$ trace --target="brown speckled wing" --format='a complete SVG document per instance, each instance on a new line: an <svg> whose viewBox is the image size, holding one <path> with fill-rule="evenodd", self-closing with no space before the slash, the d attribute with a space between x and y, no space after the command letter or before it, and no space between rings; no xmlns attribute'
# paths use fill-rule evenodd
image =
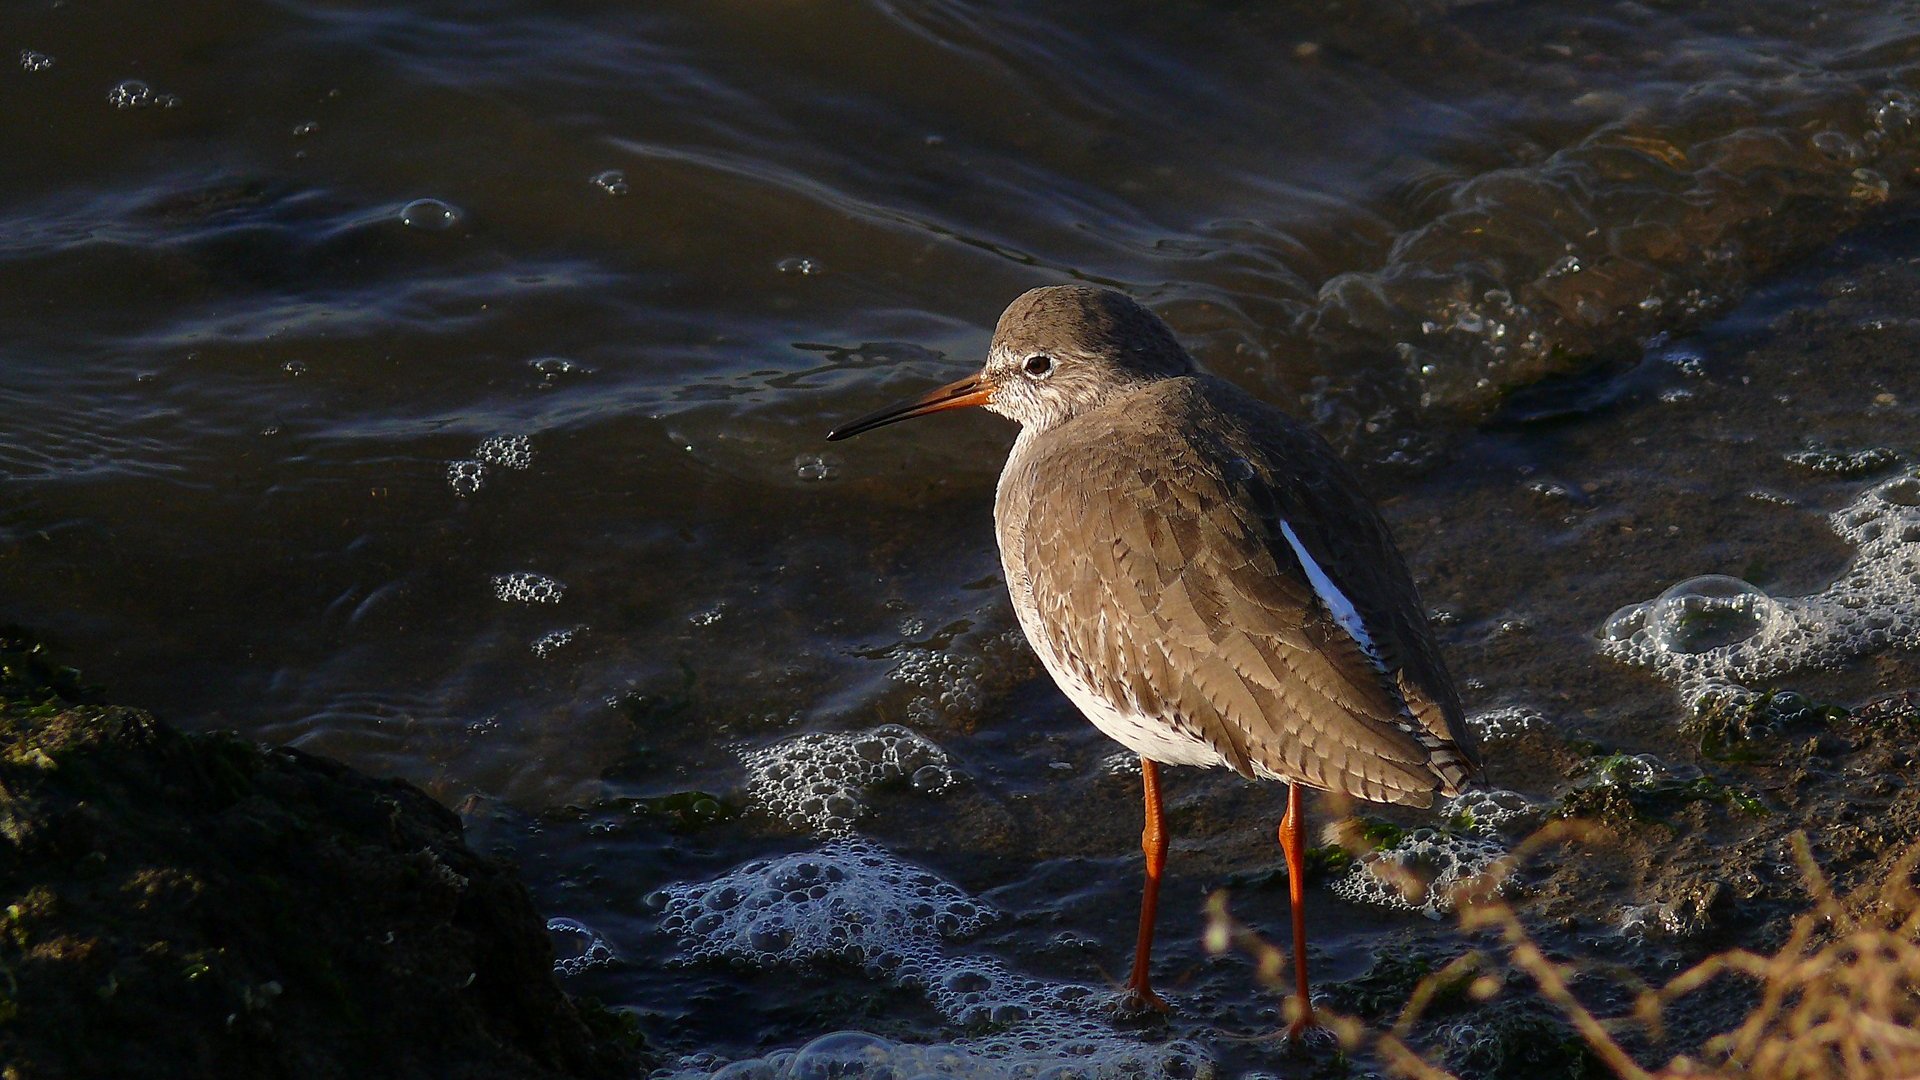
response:
<svg viewBox="0 0 1920 1080"><path fill-rule="evenodd" d="M1000 505L1002 542L1021 546L1008 563L1019 566L1051 649L1108 700L1205 742L1237 769L1375 800L1427 805L1436 786L1450 790L1465 782L1471 762L1456 736L1458 709L1403 565L1377 516L1336 461L1319 486L1309 482L1332 455L1319 440L1224 384L1205 378L1169 380L1039 436L1011 462ZM1372 628L1379 664L1369 657L1324 603L1280 528L1285 520Z"/></svg>

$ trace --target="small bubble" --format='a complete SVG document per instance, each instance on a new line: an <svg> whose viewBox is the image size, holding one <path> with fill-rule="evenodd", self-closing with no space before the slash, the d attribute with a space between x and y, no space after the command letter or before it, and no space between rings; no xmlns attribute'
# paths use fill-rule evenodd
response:
<svg viewBox="0 0 1920 1080"><path fill-rule="evenodd" d="M607 194L614 196L623 196L629 193L630 188L623 171L616 169L609 169L596 174L591 178L591 182Z"/></svg>
<svg viewBox="0 0 1920 1080"><path fill-rule="evenodd" d="M1892 134L1906 130L1914 124L1916 115L1920 115L1920 107L1911 96L1900 90L1888 90L1872 110L1872 119L1876 128L1883 133Z"/></svg>
<svg viewBox="0 0 1920 1080"><path fill-rule="evenodd" d="M803 276L811 276L819 274L822 268L819 263L812 259L802 256L790 256L780 260L776 265L777 269L784 274Z"/></svg>
<svg viewBox="0 0 1920 1080"><path fill-rule="evenodd" d="M281 368L287 375L296 377L306 374L310 368L307 363L298 359L286 361Z"/></svg>
<svg viewBox="0 0 1920 1080"><path fill-rule="evenodd" d="M28 49L22 49L19 55L20 62L23 69L29 72L37 72L49 69L55 62L54 58L46 54Z"/></svg>
<svg viewBox="0 0 1920 1080"><path fill-rule="evenodd" d="M290 130L293 136L301 138L312 136L319 131L318 122L308 121L296 125Z"/></svg>
<svg viewBox="0 0 1920 1080"><path fill-rule="evenodd" d="M913 774L909 782L915 790L929 794L938 794L944 792L954 786L956 779L951 769L943 765L935 764L922 765Z"/></svg>
<svg viewBox="0 0 1920 1080"><path fill-rule="evenodd" d="M1859 165L1868 158L1865 149L1856 141L1842 132L1829 129L1815 134L1810 139L1813 146L1824 155L1838 163L1851 166Z"/></svg>
<svg viewBox="0 0 1920 1080"><path fill-rule="evenodd" d="M460 222L463 214L455 207L438 199L424 198L411 201L403 206L399 215L400 222L407 227L429 231L445 231L452 228Z"/></svg>
<svg viewBox="0 0 1920 1080"><path fill-rule="evenodd" d="M1693 654L1709 651L1775 633L1779 619L1774 601L1763 591L1739 579L1723 575L1706 575L1678 583L1655 600L1647 618L1655 646L1664 652Z"/></svg>

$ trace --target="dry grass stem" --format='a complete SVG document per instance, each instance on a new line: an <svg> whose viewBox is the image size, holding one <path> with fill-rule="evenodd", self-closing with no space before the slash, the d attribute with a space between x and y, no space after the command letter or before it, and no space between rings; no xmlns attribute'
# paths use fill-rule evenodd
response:
<svg viewBox="0 0 1920 1080"><path fill-rule="evenodd" d="M1498 933L1511 969L1525 974L1606 1067L1623 1080L1675 1080L1708 1076L1722 1080L1906 1080L1920 1077L1920 893L1914 885L1920 842L1904 852L1884 881L1840 896L1816 862L1804 833L1792 835L1794 858L1812 904L1794 919L1784 944L1770 954L1738 948L1708 957L1659 987L1644 987L1631 973L1616 976L1638 992L1627 1016L1606 1019L1596 1016L1571 989L1577 969L1555 961L1542 950L1511 905L1500 899L1502 881L1546 846L1592 839L1599 830L1587 822L1552 822L1519 844L1508 859L1457 894L1459 923L1464 931ZM1389 1029L1380 1032L1359 1019L1321 1007L1315 1012L1349 1050L1365 1047L1393 1073L1418 1080L1458 1080L1442 1065L1412 1048L1418 1022L1447 990L1468 983L1470 997L1484 1000L1499 989L1486 956L1473 951L1421 979ZM1635 1060L1614 1035L1622 1025L1639 1025L1656 1040L1664 1038L1663 1012L1676 1002L1730 975L1757 983L1758 1001L1738 1025L1652 1071ZM1284 992L1287 954L1232 917L1225 893L1215 893L1208 901L1208 947L1216 952L1243 951L1253 958L1262 984Z"/></svg>

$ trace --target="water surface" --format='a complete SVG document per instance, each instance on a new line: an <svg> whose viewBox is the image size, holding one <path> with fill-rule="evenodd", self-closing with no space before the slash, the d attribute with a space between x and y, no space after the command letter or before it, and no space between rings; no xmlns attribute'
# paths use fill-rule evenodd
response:
<svg viewBox="0 0 1920 1080"><path fill-rule="evenodd" d="M228 727L418 781L526 866L546 906L604 932L622 963L578 977L606 999L641 1009L660 1047L735 1056L847 1025L946 1039L965 1033L924 1002L849 971L800 977L822 1006L786 1001L794 973L659 967L678 953L648 893L820 842L811 828L768 813L742 758L794 736L904 724L950 755L951 788L885 787L852 828L1017 916L972 946L1041 979L1097 983L1123 966L1135 887L1136 783L1047 684L1013 633L988 524L991 487L1012 431L991 416L945 417L827 447L834 423L976 366L997 312L1025 287L1079 279L1123 288L1164 314L1204 364L1307 418L1361 465L1402 537L1475 708L1526 703L1597 741L1663 748L1680 708L1666 685L1597 656L1591 636L1609 611L1714 569L1815 592L1847 559L1818 518L1860 487L1785 466L1763 483L1803 509L1751 498L1753 470L1818 438L1884 444L1913 419L1904 386L1835 385L1824 412L1809 404L1818 371L1773 410L1747 398L1693 415L1708 383L1792 382L1778 355L1745 370L1718 345L1823 300L1767 293L1702 339L1685 338L1862 224L1878 230L1909 190L1920 133L1911 5L1320 4L188 4L20 4L0 20L0 132L0 596L117 696L194 727ZM1178 1035L1258 1028L1272 1004L1193 941L1199 887L1270 863L1279 792L1181 773L1166 965L1204 988ZM1351 976L1406 919L1314 896L1328 978ZM691 829L657 800L697 790L738 812Z"/></svg>

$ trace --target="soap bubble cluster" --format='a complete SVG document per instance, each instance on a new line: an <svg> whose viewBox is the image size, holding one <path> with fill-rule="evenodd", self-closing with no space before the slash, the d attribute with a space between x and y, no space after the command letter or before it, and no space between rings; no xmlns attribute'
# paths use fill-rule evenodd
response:
<svg viewBox="0 0 1920 1080"><path fill-rule="evenodd" d="M572 626L553 630L541 635L530 644L531 651L540 659L546 659L560 649L574 642L578 636L589 628L584 624L577 624Z"/></svg>
<svg viewBox="0 0 1920 1080"><path fill-rule="evenodd" d="M993 909L931 872L906 863L870 841L841 837L816 850L746 863L713 882L672 885L665 890L660 930L678 938L688 961L743 961L762 968L809 965L831 958L853 963L873 974L917 982L938 966L941 941L969 937L998 916Z"/></svg>
<svg viewBox="0 0 1920 1080"><path fill-rule="evenodd" d="M905 643L894 650L896 662L890 678L923 691L907 706L907 717L918 725L933 726L963 722L978 715L990 694L1019 680L1028 668L1026 643L1018 629L956 638L943 649Z"/></svg>
<svg viewBox="0 0 1920 1080"><path fill-rule="evenodd" d="M155 92L149 84L137 79L126 79L117 84L109 91L108 100L115 108L123 110L154 108L175 108L182 102L175 94Z"/></svg>
<svg viewBox="0 0 1920 1080"><path fill-rule="evenodd" d="M503 434L489 437L478 444L473 455L483 462L514 470L524 470L530 467L534 454L530 437L523 435L507 435Z"/></svg>
<svg viewBox="0 0 1920 1080"><path fill-rule="evenodd" d="M504 602L556 604L563 598L566 586L557 580L533 572L516 572L502 575L495 575L491 580L493 590L497 598Z"/></svg>
<svg viewBox="0 0 1920 1080"><path fill-rule="evenodd" d="M868 810L861 797L865 789L879 784L907 782L923 793L941 794L958 782L945 749L903 726L886 725L865 732L805 734L744 754L752 797L773 815L791 824L831 835L845 835Z"/></svg>
<svg viewBox="0 0 1920 1080"><path fill-rule="evenodd" d="M1652 902L1640 905L1629 905L1622 910L1617 930L1620 935L1640 945L1659 940L1670 940L1687 936L1690 928L1672 903Z"/></svg>
<svg viewBox="0 0 1920 1080"><path fill-rule="evenodd" d="M1411 831L1395 843L1361 856L1351 871L1331 884L1331 891L1341 899L1403 911L1416 911L1436 920L1455 909L1454 891L1483 877L1506 855L1504 847L1485 839L1424 828ZM1497 891L1504 895L1516 884L1511 875L1501 878Z"/></svg>
<svg viewBox="0 0 1920 1080"><path fill-rule="evenodd" d="M464 497L471 496L485 486L492 466L518 471L530 468L535 452L529 436L501 434L486 438L475 447L472 458L449 461L447 475L449 485L457 496Z"/></svg>
<svg viewBox="0 0 1920 1080"><path fill-rule="evenodd" d="M1802 667L1830 667L1872 649L1920 645L1920 474L1909 472L1870 487L1829 518L1830 528L1859 549L1847 571L1819 594L1777 598L1739 579L1714 574L1681 582L1654 599L1620 608L1600 630L1599 648L1623 662L1648 667L1675 683L1689 709L1746 705L1759 697L1749 685Z"/></svg>
<svg viewBox="0 0 1920 1080"><path fill-rule="evenodd" d="M554 973L561 976L574 976L596 968L608 966L614 963L617 957L607 939L597 931L577 920L565 917L550 917L546 925L548 932L560 940L556 948L557 954L564 948L568 955L557 955L554 964Z"/></svg>
<svg viewBox="0 0 1920 1080"><path fill-rule="evenodd" d="M1817 446L1813 446L1806 449L1785 454L1784 459L1790 463L1798 465L1817 473L1846 477L1863 477L1894 466L1899 462L1899 454L1888 447L1871 447L1853 451Z"/></svg>
<svg viewBox="0 0 1920 1080"><path fill-rule="evenodd" d="M922 993L953 1026L983 1033L936 1046L912 1046L861 1033L835 1033L799 1049L726 1065L699 1059L683 1061L674 1076L793 1078L888 1074L979 1077L1030 1076L1052 1066L1070 1069L1070 1075L1186 1078L1210 1074L1204 1054L1186 1043L1144 1044L1115 1032L1107 1022L1113 994L1083 985L1044 982L1014 972L996 958L950 954L947 945L976 933L998 916L990 907L927 870L907 864L867 840L847 838L778 859L752 861L711 882L674 885L663 891L661 929L677 938L687 961L742 963L765 969L804 967L828 960L853 964L875 979Z"/></svg>
<svg viewBox="0 0 1920 1080"><path fill-rule="evenodd" d="M449 485L457 496L466 497L478 492L485 484L489 468L485 463L474 460L456 460L449 462L447 476Z"/></svg>
<svg viewBox="0 0 1920 1080"><path fill-rule="evenodd" d="M1485 787L1472 789L1444 800L1439 811L1447 820L1458 822L1461 830L1484 836L1511 835L1531 825L1540 817L1541 808L1525 795L1513 790Z"/></svg>
<svg viewBox="0 0 1920 1080"><path fill-rule="evenodd" d="M1545 716L1537 710L1523 706L1507 706L1487 710L1467 716L1466 723L1483 744L1516 739L1529 732L1548 730L1550 726Z"/></svg>
<svg viewBox="0 0 1920 1080"><path fill-rule="evenodd" d="M1179 1042L1155 1045L1108 1037L1098 1041L1007 1052L962 1042L915 1045L860 1031L842 1031L818 1037L801 1048L776 1051L765 1056L728 1064L697 1057L684 1058L676 1067L658 1075L662 1080L820 1080L855 1077L911 1077L923 1080L1021 1080L1042 1076L1055 1080L1208 1080L1216 1074L1213 1065L1196 1046Z"/></svg>
<svg viewBox="0 0 1920 1080"><path fill-rule="evenodd" d="M1617 754L1604 758L1594 766L1589 778L1590 787L1616 787L1631 790L1645 790L1654 788L1675 775L1672 769L1653 754L1642 753L1633 755Z"/></svg>

